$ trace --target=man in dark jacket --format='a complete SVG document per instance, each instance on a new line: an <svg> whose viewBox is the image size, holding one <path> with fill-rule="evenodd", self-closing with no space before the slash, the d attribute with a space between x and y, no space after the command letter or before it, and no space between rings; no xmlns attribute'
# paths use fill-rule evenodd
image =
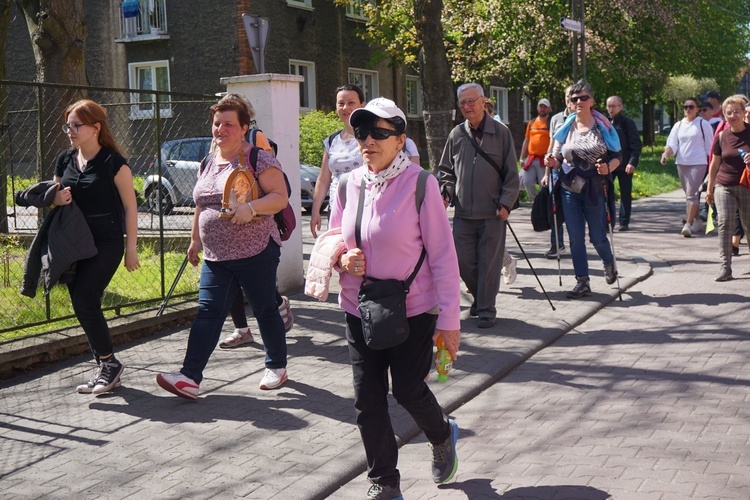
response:
<svg viewBox="0 0 750 500"><path fill-rule="evenodd" d="M628 231L630 222L632 201L632 182L633 174L638 164L642 146L640 135L633 120L622 115L622 99L617 95L607 98L606 105L611 120L618 134L622 150L622 164L626 167L617 169L611 174L618 180L621 200L619 214L619 231Z"/></svg>
<svg viewBox="0 0 750 500"><path fill-rule="evenodd" d="M460 109L466 120L452 130L446 143L437 171L440 187L446 206L451 203L455 206L453 233L461 277L474 299L470 314L479 316L478 328L489 328L495 324L496 313L495 302L500 282L505 246L505 223L518 196L519 180L515 150L511 134L505 125L495 120L485 112L483 88L475 83L468 83L459 87L457 94ZM483 153L493 161L488 161Z"/></svg>

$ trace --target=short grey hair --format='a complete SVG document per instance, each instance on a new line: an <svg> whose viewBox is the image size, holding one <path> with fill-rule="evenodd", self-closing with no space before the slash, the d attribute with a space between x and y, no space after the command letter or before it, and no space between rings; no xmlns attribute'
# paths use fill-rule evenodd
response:
<svg viewBox="0 0 750 500"><path fill-rule="evenodd" d="M460 98L460 93L464 91L469 89L474 88L479 92L479 97L484 97L484 92L482 86L476 83L472 82L468 83L465 83L458 87L457 92L457 98Z"/></svg>

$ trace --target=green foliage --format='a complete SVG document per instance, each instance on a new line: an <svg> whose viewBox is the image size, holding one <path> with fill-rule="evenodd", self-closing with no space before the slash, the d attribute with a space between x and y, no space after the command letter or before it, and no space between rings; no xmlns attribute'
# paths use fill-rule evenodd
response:
<svg viewBox="0 0 750 500"><path fill-rule="evenodd" d="M323 140L334 132L343 128L342 123L335 111L328 113L316 110L307 113L300 116L300 141L299 145L300 153L300 162L309 164L320 167L321 166L324 149Z"/></svg>

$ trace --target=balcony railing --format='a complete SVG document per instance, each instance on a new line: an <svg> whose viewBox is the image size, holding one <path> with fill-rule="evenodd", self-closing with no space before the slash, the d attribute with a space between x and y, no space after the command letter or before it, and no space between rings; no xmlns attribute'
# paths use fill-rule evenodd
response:
<svg viewBox="0 0 750 500"><path fill-rule="evenodd" d="M120 14L121 36L117 41L123 42L128 41L138 41L168 38L166 10L166 0L123 0L121 4Z"/></svg>

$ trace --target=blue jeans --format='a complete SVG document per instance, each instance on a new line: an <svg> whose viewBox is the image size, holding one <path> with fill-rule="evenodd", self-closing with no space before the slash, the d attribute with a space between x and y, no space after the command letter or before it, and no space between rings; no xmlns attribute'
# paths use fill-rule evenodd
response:
<svg viewBox="0 0 750 500"><path fill-rule="evenodd" d="M257 321L266 354L265 362L266 368L281 368L287 365L287 350L284 325L276 303L276 273L279 262L280 247L270 240L268 246L259 254L249 258L226 261L204 261L201 272L199 295L199 312L190 329L187 349L181 373L198 383L202 381L204 370L210 357L218 342L224 322L240 286L245 293Z"/></svg>
<svg viewBox="0 0 750 500"><path fill-rule="evenodd" d="M614 264L614 260L607 236L606 217L604 195L601 190L597 190L597 206L587 206L588 196L585 191L581 193L574 193L562 187L562 201L566 227L568 231L570 246L570 251L572 258L576 277L588 278L588 263L585 239L585 223L588 224L590 240L605 266ZM588 179L589 184L599 179ZM588 185L588 189L594 189L593 185Z"/></svg>

